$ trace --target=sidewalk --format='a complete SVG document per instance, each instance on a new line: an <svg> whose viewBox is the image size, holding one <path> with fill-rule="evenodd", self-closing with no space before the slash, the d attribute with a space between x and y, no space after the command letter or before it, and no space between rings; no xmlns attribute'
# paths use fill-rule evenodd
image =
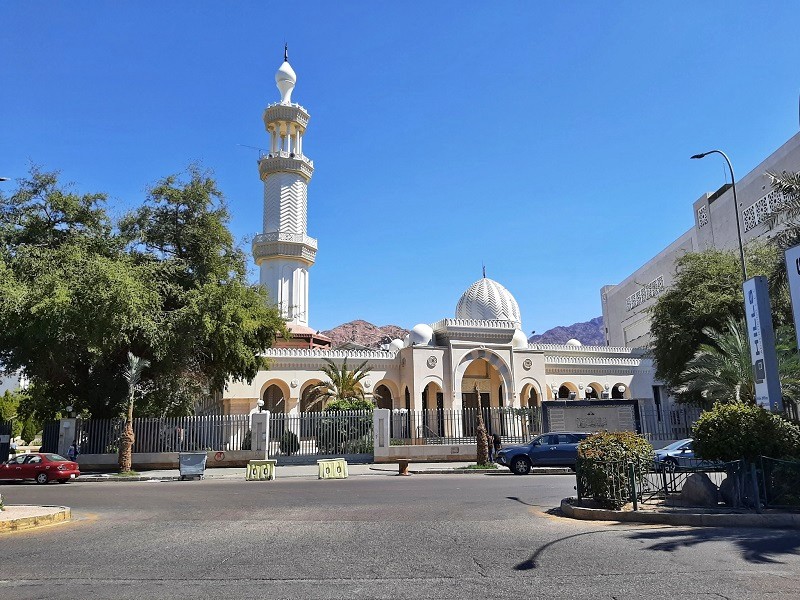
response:
<svg viewBox="0 0 800 600"><path fill-rule="evenodd" d="M442 463L409 463L409 473L413 475L435 474L442 475L470 474L479 475L512 475L508 469L500 467L494 470L465 470L475 462L444 462ZM141 471L138 476L120 477L111 473L102 474L84 473L75 482L164 481L180 480L179 468L172 469ZM349 476L398 476L398 465L393 463L379 464L348 464ZM301 477L318 479L318 465L280 465L276 467L276 479ZM206 468L205 479L245 480L246 467L229 468ZM574 474L568 468L532 468L533 474Z"/></svg>
<svg viewBox="0 0 800 600"><path fill-rule="evenodd" d="M71 519L71 512L70 508L62 506L44 506L16 505L10 506L6 505L5 510L0 511L0 534L8 532L39 527L63 521L67 521Z"/></svg>

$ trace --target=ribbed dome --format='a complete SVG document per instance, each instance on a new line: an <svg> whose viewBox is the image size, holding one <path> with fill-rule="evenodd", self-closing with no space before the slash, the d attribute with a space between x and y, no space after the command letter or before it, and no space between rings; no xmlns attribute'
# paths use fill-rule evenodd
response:
<svg viewBox="0 0 800 600"><path fill-rule="evenodd" d="M468 289L461 297L456 308L456 319L483 320L502 320L515 322L519 328L521 321L520 311L516 300L509 291L496 281L484 277L473 284Z"/></svg>

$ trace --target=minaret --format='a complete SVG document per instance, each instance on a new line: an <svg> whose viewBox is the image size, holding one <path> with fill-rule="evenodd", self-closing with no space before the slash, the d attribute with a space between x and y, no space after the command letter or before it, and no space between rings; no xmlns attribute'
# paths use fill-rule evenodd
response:
<svg viewBox="0 0 800 600"><path fill-rule="evenodd" d="M280 101L267 106L263 114L264 125L270 137L269 153L259 159L259 175L264 184L263 232L253 240L253 256L260 269L260 283L265 287L292 329L303 329L292 325L308 326L309 319L308 306L309 278L308 269L314 264L318 241L307 235L307 187L313 173L313 162L303 154L303 138L309 119L309 113L301 106L290 101L296 81L296 75L288 61L288 49L284 49L284 61L275 75L276 83L281 95Z"/></svg>

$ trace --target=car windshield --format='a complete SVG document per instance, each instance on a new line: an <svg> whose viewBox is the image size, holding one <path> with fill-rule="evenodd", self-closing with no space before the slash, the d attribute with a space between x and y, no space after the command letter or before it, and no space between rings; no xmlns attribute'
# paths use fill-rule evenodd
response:
<svg viewBox="0 0 800 600"><path fill-rule="evenodd" d="M681 449L686 443L692 441L689 439L684 439L672 443L665 447L661 450L668 450L666 451Z"/></svg>
<svg viewBox="0 0 800 600"><path fill-rule="evenodd" d="M45 456L51 461L68 461L68 459L63 457L63 456L56 454L46 454Z"/></svg>

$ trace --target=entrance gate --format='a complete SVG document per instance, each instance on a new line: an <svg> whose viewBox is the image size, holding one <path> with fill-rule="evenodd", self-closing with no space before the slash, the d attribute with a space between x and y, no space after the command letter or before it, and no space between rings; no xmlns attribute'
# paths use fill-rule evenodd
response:
<svg viewBox="0 0 800 600"><path fill-rule="evenodd" d="M0 463L8 460L9 458L12 427L12 421L0 421Z"/></svg>
<svg viewBox="0 0 800 600"><path fill-rule="evenodd" d="M373 448L373 411L324 411L294 414L272 413L270 417L268 451L270 458L275 458L280 465L291 464L315 464L317 460L328 458L344 458L353 463L372 462L374 457Z"/></svg>

